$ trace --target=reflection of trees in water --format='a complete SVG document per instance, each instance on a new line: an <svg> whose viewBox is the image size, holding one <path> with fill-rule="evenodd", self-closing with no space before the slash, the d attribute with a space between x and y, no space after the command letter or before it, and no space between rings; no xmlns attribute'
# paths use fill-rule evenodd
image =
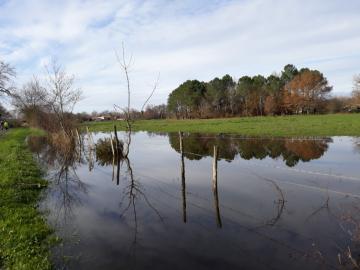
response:
<svg viewBox="0 0 360 270"><path fill-rule="evenodd" d="M182 209L183 222L187 224L187 207L186 176L186 171L184 157L184 153L183 148L184 150L183 139L183 133L179 131L179 139L180 161L180 169L181 187ZM216 216L216 222L218 227L221 228L222 226L222 222L220 212L220 207L218 189L218 151L217 146L214 146L213 151L212 175L212 188L214 200L214 205Z"/></svg>
<svg viewBox="0 0 360 270"><path fill-rule="evenodd" d="M254 173L253 174L262 180L269 183L275 190L277 199L275 202L275 214L270 218L264 221L261 221L261 225L249 226L237 223L238 226L250 233L262 238L263 239L277 244L280 248L284 248L294 260L301 260L305 258L310 260L319 267L324 267L327 269L336 269L332 259L324 257L321 252L312 239L294 231L288 231L280 226L278 228L277 224L281 219L284 212L286 200L284 192L278 184L276 179L261 176ZM220 208L232 209L224 205L221 205L218 193L218 152L219 150L215 144L213 148L212 177L212 186L214 201L214 205L216 216L216 221L218 228L222 228L223 224L220 212ZM304 249L294 246L289 242L280 240L270 234L268 234L263 230L267 227L274 227L276 226L280 231L283 230L306 241L311 244L308 249L304 248ZM181 157L180 168L183 215L183 221L185 224L187 220L186 213L187 198L186 185L184 157L184 149L185 147L181 131L179 134L179 149ZM252 252L239 245L239 252L242 252L251 258L253 256L259 263L268 267L269 265L262 261L262 258L256 255ZM189 205L198 206L191 202L190 202ZM260 221L260 219L254 217L254 220ZM318 213L318 211L314 211L314 215ZM205 200L210 202L210 200L206 199ZM328 201L324 204L327 205Z"/></svg>
<svg viewBox="0 0 360 270"><path fill-rule="evenodd" d="M183 139L184 141L184 156L191 160L199 160L205 156L212 156L212 150L214 145L218 146L219 150L219 159L224 159L230 161L234 159L238 154L244 159L248 160L253 158L258 159L262 159L269 157L274 159L282 157L287 166L293 167L300 161L304 161L304 162L319 158L327 151L329 142L332 142L331 138L317 139L275 139L267 138L263 139L251 138L240 138L222 135L217 136L202 134L185 134ZM179 152L179 139L177 134L171 133L169 137L170 144L172 148Z"/></svg>
<svg viewBox="0 0 360 270"><path fill-rule="evenodd" d="M138 201L144 201L149 208L159 217L160 221L164 221L159 212L149 200L139 180L134 175L134 173L129 155L131 142L131 132L127 132L124 141L120 141L115 134L113 139L111 138L99 139L96 144L96 160L99 166L105 166L112 165L113 176L112 177L114 180L115 166L116 170L117 185L119 185L121 167L125 165L125 173L123 178L128 182L124 185L123 196L119 205L121 209L120 216L125 216L131 209L134 220L134 238L133 243L136 244L138 232L138 218L136 205ZM119 152L114 151L114 145L119 144Z"/></svg>
<svg viewBox="0 0 360 270"><path fill-rule="evenodd" d="M51 208L52 217L50 218L51 226L57 228L62 240L66 242L66 245L60 245L53 249L55 262L61 265L66 269L66 265L71 263L72 259L80 254L73 254L72 246L77 244L78 240L76 236L77 228L71 226L74 215L74 209L82 203L81 199L83 194L87 193L87 185L81 180L77 174L77 165L86 163L86 159L79 153L86 154L87 151L82 144L76 143L71 146L58 145L58 142L46 137L28 137L28 143L29 147L37 157L39 162L47 169L48 173L47 178L51 181L51 186L47 193L53 205L46 205Z"/></svg>
<svg viewBox="0 0 360 270"><path fill-rule="evenodd" d="M46 137L35 136L28 138L28 144L33 153L35 153L40 163L47 168L48 173L48 177L51 181L52 185L50 192L54 199L57 216L56 223L62 223L66 224L73 214L73 207L82 203L80 198L82 193L86 193L87 188L85 183L81 181L76 172L78 164L86 163L83 157L79 157L80 150L78 150L84 146L74 144L74 148L69 150L64 151L65 147L61 146L60 147L53 141Z"/></svg>
<svg viewBox="0 0 360 270"><path fill-rule="evenodd" d="M95 154L96 156L96 162L101 166L113 165L113 180L116 172L117 184L119 184L120 178L120 166L125 167L123 179L129 182L124 187L123 193L124 195L120 204L121 210L121 216L126 215L131 209L134 217L134 244L137 240L138 228L137 201L144 201L154 211L161 221L164 221L159 212L149 200L139 180L135 178L133 170L129 156L122 153L114 156L111 141L113 139L101 139L97 141L95 149L89 142L87 146L85 138L79 139L80 145L74 144L72 151L64 151L63 145L59 146L50 139L46 137L28 137L28 143L29 147L39 160L47 169L49 173L48 177L52 182L51 194L52 199L55 203L55 208L53 212L57 214L55 221L57 226L65 226L72 217L74 207L81 204L81 195L87 192L87 185L81 180L77 174L77 165L89 163L89 170L92 171ZM126 143L126 148L123 148L123 143L119 140L119 152L124 150L125 154L129 150L131 141L131 134L127 134Z"/></svg>
<svg viewBox="0 0 360 270"><path fill-rule="evenodd" d="M218 193L217 178L217 159L223 159L232 160L238 153L244 158L264 158L268 156L274 158L283 157L286 162L302 160L306 161L321 157L328 147L329 139L319 140L275 140L269 139L265 140L247 139L243 140L223 137L202 138L200 136L185 135L183 139L183 151L180 151L180 141L179 134L170 135L170 142L175 149L181 153L182 167L181 172L181 186L183 218L186 223L186 199L186 190L184 156L190 159L200 159L204 156L214 156L212 185L213 189L213 196L217 225L221 228L223 224L220 214L220 208L227 208L221 205ZM29 145L35 152L40 153L42 157L50 166L53 178L58 187L56 200L61 203L57 208L67 217L71 216L72 207L81 203L79 195L86 191L86 187L76 174L76 169L79 159L75 151L68 155L59 154L53 147L47 146L42 142L36 140ZM133 251L135 256L135 245L138 240L138 232L139 216L137 212L137 202L145 202L156 214L162 220L161 215L148 199L140 182L135 176L129 156L127 156L114 163L114 158L109 144L101 154L96 151L96 159L99 165L103 166L112 165L117 167L118 177L120 173L120 166L124 167L122 179L125 183L120 206L120 216L133 217L134 229ZM276 191L277 202L275 215L263 223L264 226L276 226L283 212L285 201L283 192L273 179L263 177ZM316 256L320 253L308 254L301 250L297 250L287 243L277 243L296 255L300 258L308 256L329 267L329 263ZM270 241L279 241L263 233L258 227L251 228L238 224L250 233L253 233ZM352 261L349 256L349 250L353 251L353 247L345 247L344 252L341 256L342 263L345 264L345 258L351 266ZM348 215L346 221L350 224L354 224L353 234L356 235L356 228L360 228L355 217ZM328 211L329 199L319 209L310 214L309 220L324 210ZM85 163L84 159L80 157L80 162ZM175 143L179 144L177 149ZM85 149L85 156L88 154Z"/></svg>

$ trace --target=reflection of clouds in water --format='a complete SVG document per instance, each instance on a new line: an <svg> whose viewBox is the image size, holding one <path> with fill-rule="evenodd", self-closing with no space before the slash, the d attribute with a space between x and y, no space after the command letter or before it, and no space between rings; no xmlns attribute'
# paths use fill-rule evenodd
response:
<svg viewBox="0 0 360 270"><path fill-rule="evenodd" d="M354 199L336 194L332 194L331 190L349 191L356 192L359 185L355 182L340 182L335 177L307 174L284 166L281 170L272 166L269 162L273 156L268 148L272 141L262 147L253 142L248 146L238 143L234 138L230 140L230 150L219 149L220 158L225 159L228 153L234 154L233 162L219 161L218 184L218 203L221 216L222 230L217 229L216 210L212 185L213 139L208 138L204 141L195 141L201 154L208 157L197 160L185 159L186 181L186 206L187 224L183 223L183 201L180 171L180 154L173 150L173 145L169 145L167 137L153 135L149 137L144 133L138 133L133 136L133 142L128 161L123 160L121 164L119 186L112 180L112 162L94 164L94 169L89 173L85 158L81 163L68 169L68 181L63 181L66 187L80 197L82 203L72 203L72 218L64 226L77 228L80 242L68 250L74 253L83 253L83 257L74 263L75 268L122 268L149 269L149 262L158 269L168 269L176 265L182 268L200 268L205 264L209 270L223 267L236 268L243 267L263 269L269 265L280 268L318 269L322 264L312 253L312 243L321 243L322 252L330 255L326 259L331 260L333 253L331 241L335 242L342 246L347 243L336 220L327 218L324 210L315 211L325 205L327 188L331 198L329 203L336 215L340 213L336 203L343 202L342 211L348 209ZM319 155L321 161L337 154L328 150L328 146L318 144L310 151L306 151L300 147L302 141L282 141L279 147L272 148L289 151L294 155L301 155L304 160ZM86 186L87 194L77 186L78 180L71 170L73 168L78 177ZM256 158L250 161L240 158L242 152L248 152ZM50 203L64 198L59 190L58 196L49 197ZM340 162L345 162L353 157L345 151ZM147 199L163 218L163 223L155 211L148 204ZM281 199L286 201L284 208L277 208ZM258 149L264 152L264 147L267 159L261 159L262 153L257 153ZM276 181L276 185L268 181L263 181L261 177ZM50 162L54 168L59 168L57 162ZM316 167L322 162L308 162ZM322 189L310 189L311 184ZM335 140L334 144L341 148L339 141ZM134 251L134 232L136 239L136 248ZM89 154L84 148L83 155ZM184 138L184 147L188 138ZM303 222L310 215L307 223Z"/></svg>

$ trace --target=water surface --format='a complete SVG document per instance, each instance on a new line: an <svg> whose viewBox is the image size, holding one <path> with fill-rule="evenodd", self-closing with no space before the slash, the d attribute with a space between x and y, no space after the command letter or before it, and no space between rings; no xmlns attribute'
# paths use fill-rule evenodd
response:
<svg viewBox="0 0 360 270"><path fill-rule="evenodd" d="M359 248L360 157L359 139L348 137L316 138L269 138L265 139L247 138L233 135L183 134L182 152L178 133L160 134L140 132L132 135L129 158L118 162L109 155L90 149L86 135L81 155L63 156L46 144L44 139L31 138L28 142L41 163L46 166L51 183L41 207L48 211L48 220L64 242L54 249L54 259L58 268L71 269L338 269L342 265L351 269L352 263L348 256L350 250L352 258L358 260ZM110 138L108 133L97 133L92 136L95 144L99 139ZM217 148L218 156L214 163L214 144ZM217 166L217 179L214 178L214 165ZM127 137L120 132L119 138Z"/></svg>

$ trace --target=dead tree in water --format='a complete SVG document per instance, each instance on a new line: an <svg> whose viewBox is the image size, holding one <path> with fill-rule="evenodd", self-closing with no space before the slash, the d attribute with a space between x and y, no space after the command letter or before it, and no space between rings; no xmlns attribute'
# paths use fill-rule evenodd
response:
<svg viewBox="0 0 360 270"><path fill-rule="evenodd" d="M119 185L120 179L120 161L123 156L123 150L122 145L119 140L118 138L116 125L114 125L114 129L115 145L115 155L117 162L117 171L116 175L117 179L117 185ZM129 149L129 145L128 144L127 149ZM129 142L130 144L130 141Z"/></svg>
<svg viewBox="0 0 360 270"><path fill-rule="evenodd" d="M130 81L129 72L132 62L132 54L128 60L126 57L124 43L122 43L122 54L120 58L120 56L115 49L115 54L117 61L120 65L124 73L126 81L127 95L127 108L123 109L116 105L114 105L115 109L119 109L124 112L127 130L126 142L125 143L126 147L123 150L123 157L127 157L129 153L129 149L131 142L131 136L133 119L131 119L131 112L130 114L131 106L131 88ZM156 81L150 94L146 100L145 101L142 107L142 110L149 101L153 95L157 88L159 80L159 74L157 80L158 81Z"/></svg>
<svg viewBox="0 0 360 270"><path fill-rule="evenodd" d="M150 202L145 194L141 189L141 185L135 180L129 157L130 148L131 140L133 119L131 117L131 88L129 74L129 70L132 63L132 56L127 60L126 58L124 44L122 44L122 54L120 57L115 49L115 53L117 61L120 65L123 72L125 76L127 92L127 106L125 109L118 106L119 105L114 105L114 108L123 111L125 116L126 126L126 136L123 147L121 147L121 154L119 151L120 140L118 138L117 130L114 124L114 132L116 148L115 152L119 153L118 154L117 163L117 184L119 184L120 166L120 158L126 164L128 176L130 177L130 182L126 188L127 190L126 194L129 200L127 205L120 215L121 216L125 215L129 208L132 208L134 216L135 233L134 234L134 245L137 241L137 226L138 222L136 208L136 199L139 197L143 198L147 205L157 214L161 221L163 221L162 217L158 211ZM157 83L156 83L149 97L145 100L144 106L150 99L154 93L157 87Z"/></svg>

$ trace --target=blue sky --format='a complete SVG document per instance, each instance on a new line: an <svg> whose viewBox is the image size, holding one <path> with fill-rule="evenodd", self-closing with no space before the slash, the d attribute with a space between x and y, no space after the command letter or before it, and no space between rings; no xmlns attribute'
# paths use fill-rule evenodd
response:
<svg viewBox="0 0 360 270"><path fill-rule="evenodd" d="M75 111L112 110L114 105L126 106L126 91L124 77L114 55L114 49L120 50L123 41L129 55L134 55L130 75L133 94L131 105L139 109L151 90L158 73L160 73L159 87L150 103L157 104L166 102L168 94L181 83L188 79L210 80L215 77L229 74L236 78L246 75L269 74L280 71L285 64L292 63L299 67L308 67L321 70L334 87L333 95L345 95L351 93L353 76L360 73L360 0L339 1L335 0L292 0L288 1L270 0L213 1L209 0L185 1L166 0L130 1L95 1L75 0L64 1L20 0L8 1L0 0L0 58L16 67L18 75L16 84L20 86L35 74L41 77L44 73L44 66L54 57L65 66L68 72L77 76L76 84L84 91L84 98L77 107Z"/></svg>

